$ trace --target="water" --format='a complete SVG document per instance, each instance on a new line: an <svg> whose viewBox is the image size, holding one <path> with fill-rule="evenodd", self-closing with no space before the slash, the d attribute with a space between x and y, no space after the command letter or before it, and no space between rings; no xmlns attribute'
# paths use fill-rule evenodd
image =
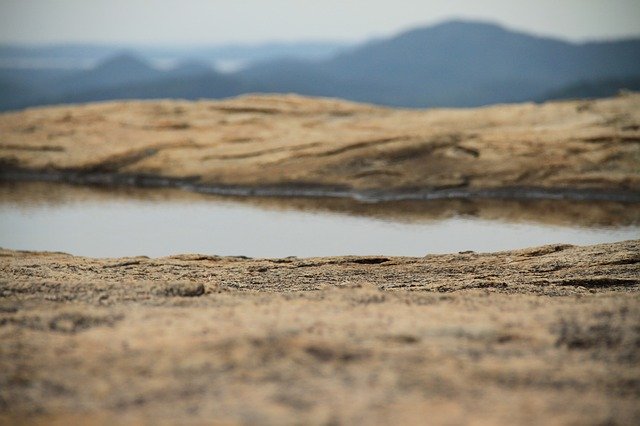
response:
<svg viewBox="0 0 640 426"><path fill-rule="evenodd" d="M33 194L13 187L0 193L0 246L10 249L56 251L92 257L113 257L143 255L154 257L183 253L193 253L263 257L354 255L402 255L415 256L471 250L483 252L521 248L552 243L590 244L640 238L640 216L637 206L631 206L631 216L624 219L622 225L602 225L604 214L585 211L583 205L564 214L549 210L547 223L530 220L540 216L531 205L516 207L506 204L480 205L469 202L402 205L358 205L357 209L327 200L302 201L294 200L260 202L224 199L162 192L116 194L73 188L52 190L45 186ZM607 206L614 218L621 208L628 213L630 206Z"/></svg>

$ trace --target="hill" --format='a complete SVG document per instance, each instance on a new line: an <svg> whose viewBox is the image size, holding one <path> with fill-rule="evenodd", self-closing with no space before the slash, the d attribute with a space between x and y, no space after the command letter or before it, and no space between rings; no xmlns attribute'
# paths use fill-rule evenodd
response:
<svg viewBox="0 0 640 426"><path fill-rule="evenodd" d="M578 82L549 93L540 99L542 100L575 99L590 99L608 97L615 95L622 91L640 91L640 75L639 77L621 78L598 80L590 80Z"/></svg>
<svg viewBox="0 0 640 426"><path fill-rule="evenodd" d="M267 70L277 69L280 75L293 74L303 81L305 75L317 76L321 72L327 77L320 84L316 77L301 87L298 81L278 85L279 91L336 96L347 99L388 105L411 107L444 106L475 106L503 102L516 102L536 99L543 94L577 81L640 75L640 40L575 44L549 38L537 37L509 30L492 24L454 21L430 27L415 29L388 39L373 41L342 53L332 59L320 62L293 65L284 61L268 63ZM266 65L260 64L241 73L259 86L273 82L273 73L260 73ZM319 85L330 86L332 81L341 82L340 88L317 94ZM380 89L364 91L359 89L364 86Z"/></svg>
<svg viewBox="0 0 640 426"><path fill-rule="evenodd" d="M583 43L579 44L512 31L497 25L485 23L454 21L429 27L414 29L390 38L372 41L343 51L332 57L307 55L307 59L287 57L263 60L234 73L218 74L197 56L196 60L170 70L160 70L130 53L117 55L102 62L92 69L60 75L60 71L31 73L31 79L23 76L22 70L0 72L1 109L12 109L31 105L129 98L219 98L248 92L283 93L330 97L399 107L468 107L492 104L543 100L566 88L589 81L608 81L609 86L616 80L637 78L640 74L640 40L627 40ZM288 51L286 47L274 47L269 52L275 54ZM592 93L612 94L610 89ZM584 88L572 93L584 93ZM319 50L326 52L326 45Z"/></svg>
<svg viewBox="0 0 640 426"><path fill-rule="evenodd" d="M87 102L115 99L139 99L172 98L192 99L205 98L221 98L243 93L249 89L236 78L216 72L206 64L197 60L185 61L174 68L166 71L155 69L148 63L130 54L120 54L104 61L92 69L73 72L66 72L41 70L31 78L15 81L9 76L0 74L0 90L4 90L7 95L0 104L5 109L35 105ZM38 90L28 90L29 86Z"/></svg>
<svg viewBox="0 0 640 426"><path fill-rule="evenodd" d="M469 109L398 110L336 100L285 96L246 96L223 101L194 102L165 100L154 102L131 101L43 108L0 114L0 171L72 181L176 186L217 193L351 197L359 199L419 199L441 197L590 198L612 200L639 200L640 178L638 174L640 95L631 94L605 100L508 105ZM222 91L208 93L212 96L229 96L237 87L231 81L202 77L203 91L217 86ZM124 97L154 97L157 93L140 91L140 86L118 93ZM177 79L173 85L163 85L185 94ZM198 96L201 90L186 94Z"/></svg>

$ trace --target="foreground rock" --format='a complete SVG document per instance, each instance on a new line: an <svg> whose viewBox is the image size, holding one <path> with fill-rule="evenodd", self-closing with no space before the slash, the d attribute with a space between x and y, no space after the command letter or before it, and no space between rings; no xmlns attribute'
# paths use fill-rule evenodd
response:
<svg viewBox="0 0 640 426"><path fill-rule="evenodd" d="M0 171L4 179L55 179L79 182L161 185L192 184L222 192L254 193L248 189L262 188L264 194L297 195L331 194L387 197L399 194L408 197L441 191L448 196L494 190L489 196L545 195L543 191L580 192L580 198L595 190L601 198L614 197L640 200L640 95L630 94L607 100L512 105L463 110L396 110L340 101L286 96L251 96L222 101L182 102L178 101L120 102L29 109L21 112L0 114Z"/></svg>
<svg viewBox="0 0 640 426"><path fill-rule="evenodd" d="M640 412L640 246L640 240L584 247L557 245L493 254L464 253L413 258L379 257L341 257L306 259L253 259L192 255L157 258L90 259L55 253L0 251L0 422L149 422L201 422L280 424L372 423L637 424Z"/></svg>

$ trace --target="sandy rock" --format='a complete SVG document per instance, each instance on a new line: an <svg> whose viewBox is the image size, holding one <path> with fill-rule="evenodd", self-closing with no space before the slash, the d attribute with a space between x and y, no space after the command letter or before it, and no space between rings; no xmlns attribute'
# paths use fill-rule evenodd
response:
<svg viewBox="0 0 640 426"><path fill-rule="evenodd" d="M8 172L58 173L81 180L88 177L109 182L108 176L130 176L117 182L136 184L135 176L152 176L212 186L268 187L283 194L305 190L409 192L459 189L534 188L640 192L640 95L630 94L606 100L507 105L469 109L398 110L334 100L286 96L246 96L224 101L129 101L37 108L0 115L0 161L6 179Z"/></svg>
<svg viewBox="0 0 640 426"><path fill-rule="evenodd" d="M416 258L379 256L264 259L188 254L159 258L92 259L57 253L0 250L0 424L102 423L352 424L638 424L640 410L640 240L583 247L560 244L496 253L465 252ZM640 195L640 94L629 94L611 99L497 106L462 110L396 110L334 100L284 96L248 96L222 101L112 102L29 109L0 116L0 196L14 204L37 199L45 203L101 198L99 190L34 184L18 189L10 180L47 180L129 186L170 186L174 192L155 191L152 197L201 197L184 189L228 195L335 196L322 202L309 198L245 198L266 208L297 208L345 212L411 221L432 220L465 213L485 218L603 226L637 224ZM387 199L412 198L435 194L456 198L416 205L409 201L385 203ZM576 203L551 198L599 198ZM126 188L123 198L143 190ZM502 196L543 200L502 200Z"/></svg>
<svg viewBox="0 0 640 426"><path fill-rule="evenodd" d="M190 254L159 258L90 259L58 253L0 251L0 423L138 422L283 424L294 420L307 424L346 423L388 424L399 421L412 424L490 423L515 424L635 424L640 416L638 401L640 397L640 240L584 247L559 244L492 254L471 252L411 258L377 256L298 259L251 259Z"/></svg>

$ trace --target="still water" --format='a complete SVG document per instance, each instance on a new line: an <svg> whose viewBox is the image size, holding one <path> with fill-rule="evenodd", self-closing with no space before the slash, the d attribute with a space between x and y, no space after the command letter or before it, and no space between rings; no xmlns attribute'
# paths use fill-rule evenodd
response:
<svg viewBox="0 0 640 426"><path fill-rule="evenodd" d="M602 208L595 213L584 205L559 211L560 204L532 205L495 204L488 206L465 203L433 205L428 203L390 206L362 205L353 206L327 201L304 202L271 200L261 203L219 198L165 194L157 190L150 196L145 192L111 194L103 191L98 197L92 190L41 186L38 191L26 191L24 185L0 190L0 247L24 250L57 251L92 257L113 257L143 255L154 257L183 253L192 253L262 257L353 255L397 255L420 256L432 253L447 253L468 250L483 252L521 248L552 243L590 244L640 238L640 216L637 206L607 206L603 214ZM621 223L611 219L620 218L621 212L627 212Z"/></svg>

